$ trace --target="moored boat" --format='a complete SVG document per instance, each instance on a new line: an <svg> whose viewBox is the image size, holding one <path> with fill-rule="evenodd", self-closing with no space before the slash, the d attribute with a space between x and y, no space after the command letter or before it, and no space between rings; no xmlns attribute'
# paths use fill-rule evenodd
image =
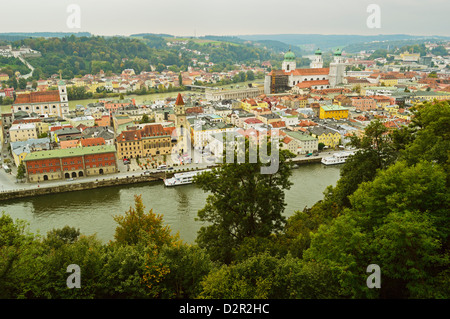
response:
<svg viewBox="0 0 450 319"><path fill-rule="evenodd" d="M191 184L193 181L194 177L202 173L209 171L211 171L211 169L206 169L204 170L195 171L189 172L179 173L175 173L173 177L165 179L164 178L164 182L165 186L176 186L180 185Z"/></svg>
<svg viewBox="0 0 450 319"><path fill-rule="evenodd" d="M342 152L336 153L331 156L327 157L323 157L321 161L322 164L327 165L341 164L345 163L349 156L353 155L355 153L352 151L344 151L346 152Z"/></svg>

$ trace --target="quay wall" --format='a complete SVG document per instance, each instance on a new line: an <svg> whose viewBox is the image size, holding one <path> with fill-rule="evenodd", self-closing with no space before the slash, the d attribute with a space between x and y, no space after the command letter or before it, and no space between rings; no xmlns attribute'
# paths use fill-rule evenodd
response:
<svg viewBox="0 0 450 319"><path fill-rule="evenodd" d="M162 180L164 177L164 173L153 173L153 174L137 176L113 177L109 179L102 179L94 181L81 181L66 182L68 183L54 186L47 186L41 184L37 187L20 189L0 192L0 201L28 197L75 191L86 190L104 187L123 185L156 181Z"/></svg>

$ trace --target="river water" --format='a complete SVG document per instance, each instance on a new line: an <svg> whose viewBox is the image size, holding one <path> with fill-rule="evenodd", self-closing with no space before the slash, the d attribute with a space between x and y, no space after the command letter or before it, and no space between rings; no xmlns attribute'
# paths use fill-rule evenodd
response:
<svg viewBox="0 0 450 319"><path fill-rule="evenodd" d="M173 233L179 232L181 240L190 243L194 243L199 228L204 224L195 220L198 211L204 207L208 194L204 192L193 184L167 188L160 182L147 183L103 188L98 189L33 197L0 202L0 211L7 213L15 219L22 219L29 222L29 230L34 233L44 235L53 228L61 228L67 225L80 229L81 233L87 235L96 234L98 238L105 242L112 240L117 224L112 218L116 215L123 215L134 203L134 195L142 195L146 212L152 208L154 213L163 215L164 222L169 225ZM296 210L302 210L306 206L311 207L314 203L323 198L323 192L328 185L335 185L339 177L341 165L335 166L325 166L319 163L302 165L292 171L291 181L295 184L286 193L286 208L284 213L286 217L291 216Z"/></svg>

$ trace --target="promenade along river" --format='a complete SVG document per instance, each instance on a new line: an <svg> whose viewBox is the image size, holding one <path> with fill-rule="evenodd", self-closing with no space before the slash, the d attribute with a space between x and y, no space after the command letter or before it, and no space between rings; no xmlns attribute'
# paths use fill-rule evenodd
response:
<svg viewBox="0 0 450 319"><path fill-rule="evenodd" d="M117 224L112 217L116 215L123 215L134 203L134 194L142 195L146 211L153 209L154 213L163 215L164 222L170 226L173 233L178 232L182 240L189 243L193 243L197 235L197 231L203 224L195 220L198 210L204 207L208 194L204 192L193 184L174 187L165 187L162 182L149 183L112 187L42 196L0 202L0 210L10 215L15 219L22 219L28 221L30 231L34 233L44 235L53 228L61 228L67 225L80 229L81 233L86 235L97 234L98 238L105 242L112 240ZM286 208L284 214L287 218L297 210L302 210L306 206L310 207L319 200L323 198L323 192L328 185L335 185L339 177L341 165L333 166L327 166L318 163L302 165L293 170L291 180L294 184L286 193Z"/></svg>

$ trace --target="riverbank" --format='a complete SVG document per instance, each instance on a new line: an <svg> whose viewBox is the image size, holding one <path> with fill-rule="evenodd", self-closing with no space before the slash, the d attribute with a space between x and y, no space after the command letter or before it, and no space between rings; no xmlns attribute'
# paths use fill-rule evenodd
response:
<svg viewBox="0 0 450 319"><path fill-rule="evenodd" d="M103 242L113 241L117 224L113 217L119 215L124 215L134 204L134 195L141 195L146 212L150 210L163 216L164 223L169 226L174 234L179 233L181 239L188 243L194 243L197 236L198 230L205 224L196 220L199 210L203 209L210 193L204 191L193 183L177 187L165 187L163 181L153 181L84 190L60 193L53 193L43 196L36 196L0 201L0 210L10 215L15 219L25 220L29 225L28 230L33 233L44 235L51 230L69 226L78 229L85 235L95 235ZM319 200L323 199L323 191L330 185L335 185L340 176L341 165L334 165L326 166L319 163L312 163L299 166L292 170L291 180L293 184L285 193L286 206L283 214L287 219L297 211L313 205ZM130 174L140 175L142 172L126 172ZM74 182L61 181L62 184Z"/></svg>
<svg viewBox="0 0 450 319"><path fill-rule="evenodd" d="M53 186L48 186L40 184L35 187L4 191L0 192L0 201L21 198L69 192L94 189L98 188L124 185L157 181L163 180L165 175L165 174L161 172L146 174L117 177L112 177L108 179L97 179L94 181L84 181L80 180L75 182L73 181L69 181L65 184Z"/></svg>
<svg viewBox="0 0 450 319"><path fill-rule="evenodd" d="M81 179L77 180L63 181L56 185L52 184L46 185L45 182L40 184L33 184L31 188L29 184L27 184L27 188L22 188L0 191L0 201L21 198L76 191L87 190L105 187L125 185L157 181L161 181L167 177L171 177L175 172L165 172L151 171L146 174L143 172L128 172L127 175L119 174L121 175L99 176L94 180L85 180ZM322 157L317 156L313 157L298 157L291 160L297 165L320 163ZM194 170L193 166L185 169L177 169L176 173L181 172L188 172ZM205 168L215 167L212 163Z"/></svg>

